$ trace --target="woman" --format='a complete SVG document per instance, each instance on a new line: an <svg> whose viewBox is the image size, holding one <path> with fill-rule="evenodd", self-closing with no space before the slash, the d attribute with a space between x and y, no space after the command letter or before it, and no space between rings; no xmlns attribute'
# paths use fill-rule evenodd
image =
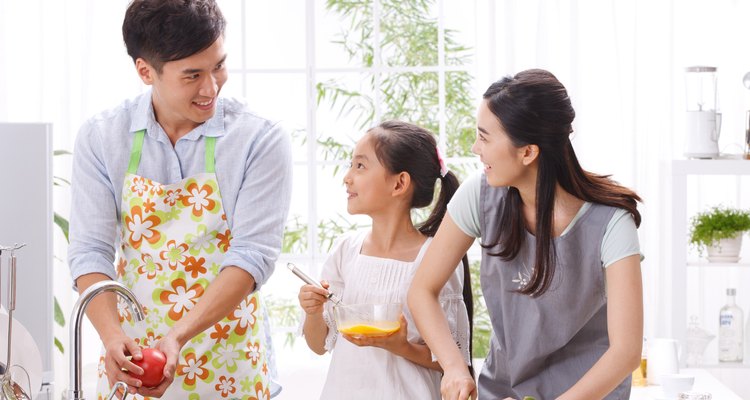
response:
<svg viewBox="0 0 750 400"><path fill-rule="evenodd" d="M575 114L564 86L550 73L543 70L528 70L490 85L478 110L477 139L472 148L484 165L484 172L465 181L449 204L449 211L412 282L407 298L418 328L445 372L441 385L442 394L446 400L510 398L519 399L529 395L539 399L628 399L631 373L640 361L642 338L642 291L639 247L636 228L640 223L637 194L605 177L582 170L569 139ZM476 386L450 337L435 297L463 254L478 236L482 241L481 284L493 327L489 353Z"/></svg>

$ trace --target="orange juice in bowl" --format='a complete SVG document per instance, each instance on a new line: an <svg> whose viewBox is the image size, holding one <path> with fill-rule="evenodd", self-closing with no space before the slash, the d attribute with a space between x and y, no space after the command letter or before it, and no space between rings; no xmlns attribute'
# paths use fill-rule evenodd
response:
<svg viewBox="0 0 750 400"><path fill-rule="evenodd" d="M386 303L382 304L366 304L340 305L335 307L334 312L339 332L358 338L367 337L378 337L387 336L399 330L400 326L399 318L402 311L402 306L398 303Z"/></svg>

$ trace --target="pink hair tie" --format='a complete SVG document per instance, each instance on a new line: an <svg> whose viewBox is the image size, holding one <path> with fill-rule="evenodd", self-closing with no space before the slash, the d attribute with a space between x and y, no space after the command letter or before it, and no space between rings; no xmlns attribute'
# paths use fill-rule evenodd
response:
<svg viewBox="0 0 750 400"><path fill-rule="evenodd" d="M436 153L438 158L440 169L440 175L441 177L445 177L449 170L448 169L443 158L439 147L437 145L436 147Z"/></svg>

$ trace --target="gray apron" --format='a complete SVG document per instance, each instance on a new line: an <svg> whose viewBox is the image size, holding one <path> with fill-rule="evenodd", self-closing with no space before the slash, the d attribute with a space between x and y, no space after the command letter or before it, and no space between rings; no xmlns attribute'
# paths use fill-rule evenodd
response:
<svg viewBox="0 0 750 400"><path fill-rule="evenodd" d="M554 239L557 258L556 270L549 289L541 297L535 298L515 292L529 281L535 258L535 237L527 232L524 246L514 260L506 261L487 253L497 252L498 248L483 249L481 265L481 287L490 316L493 330L489 352L478 380L478 399L483 400L533 396L539 400L556 398L576 383L599 359L609 347L605 287L605 271L601 262L601 245L606 227L616 208L593 204L565 235ZM484 244L498 237L500 211L504 208L507 189L490 187L483 178L481 190L481 236ZM605 399L629 399L631 383L629 376Z"/></svg>

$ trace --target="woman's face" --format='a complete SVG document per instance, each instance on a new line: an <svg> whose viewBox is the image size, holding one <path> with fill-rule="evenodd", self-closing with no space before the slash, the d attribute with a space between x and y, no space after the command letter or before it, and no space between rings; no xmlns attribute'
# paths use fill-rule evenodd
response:
<svg viewBox="0 0 750 400"><path fill-rule="evenodd" d="M489 185L497 187L504 186L518 186L519 181L526 169L522 161L524 149L515 147L498 119L490 110L486 100L484 100L479 107L477 117L477 137L472 147L472 152L478 155L484 166L484 171Z"/></svg>
<svg viewBox="0 0 750 400"><path fill-rule="evenodd" d="M391 194L393 187L393 179L396 175L392 174L381 164L376 155L371 136L367 134L356 143L351 164L344 178L344 182L347 193L347 211L351 214L358 214L371 215L375 212L387 206L392 198Z"/></svg>

